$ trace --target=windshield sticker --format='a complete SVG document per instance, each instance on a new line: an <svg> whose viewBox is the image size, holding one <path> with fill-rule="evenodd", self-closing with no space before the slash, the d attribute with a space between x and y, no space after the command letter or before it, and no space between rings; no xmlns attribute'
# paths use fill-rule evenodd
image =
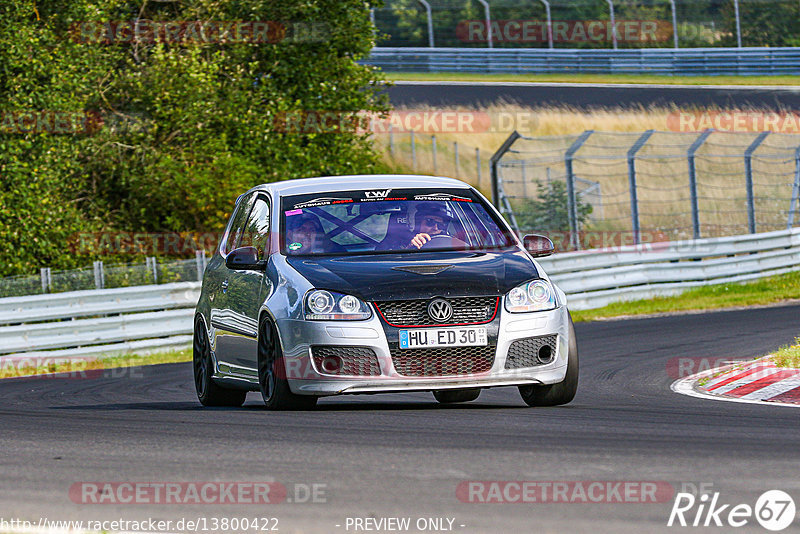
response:
<svg viewBox="0 0 800 534"><path fill-rule="evenodd" d="M414 196L414 200L421 201L451 201L472 202L472 199L456 196L450 194L444 193L430 193L432 194L416 195Z"/></svg>
<svg viewBox="0 0 800 534"><path fill-rule="evenodd" d="M366 198L371 199L369 198L376 199L383 199L387 197L391 189L385 189L387 190L365 191Z"/></svg>
<svg viewBox="0 0 800 534"><path fill-rule="evenodd" d="M303 246L302 243L298 242L294 242L290 244L289 244L287 248L291 251L295 251L300 249Z"/></svg>
<svg viewBox="0 0 800 534"><path fill-rule="evenodd" d="M319 198L306 201L295 205L293 209L298 209L312 207L322 206L334 204L346 203L353 202L353 199L337 198Z"/></svg>
<svg viewBox="0 0 800 534"><path fill-rule="evenodd" d="M304 210L300 209L293 209L295 210L286 211L285 214L286 216L290 216L302 214Z"/></svg>

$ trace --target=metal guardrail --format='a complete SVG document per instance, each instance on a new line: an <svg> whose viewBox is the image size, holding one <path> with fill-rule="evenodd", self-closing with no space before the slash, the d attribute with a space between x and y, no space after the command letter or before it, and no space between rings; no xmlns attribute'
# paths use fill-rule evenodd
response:
<svg viewBox="0 0 800 534"><path fill-rule="evenodd" d="M740 282L800 270L800 228L789 230L738 236L624 246L608 251L589 251L557 254L539 261L553 281L567 293L570 308L578 310L601 307L612 302L675 294L702 285Z"/></svg>
<svg viewBox="0 0 800 534"><path fill-rule="evenodd" d="M124 354L133 351L183 348L191 342L193 311L200 294L201 282L178 283L97 290L88 290L54 294L4 298L0 300L0 356L10 355L27 357L61 357Z"/></svg>
<svg viewBox="0 0 800 534"><path fill-rule="evenodd" d="M191 341L193 309L199 296L200 282L180 283L0 299L0 357L7 359L55 358L105 356L145 350L154 351L188 346ZM619 247L609 251L584 251L557 254L539 261L551 277L567 293L571 309L595 308L615 301L673 294L701 285L742 281L797 270L800 263L800 228L790 230L730 237L656 243Z"/></svg>
<svg viewBox="0 0 800 534"><path fill-rule="evenodd" d="M683 75L800 75L800 47L702 48L668 49L662 48L620 49L544 49L534 48L518 49L496 48L487 49L473 48L423 48L375 47L364 63L377 66L386 71L427 72L529 73L605 73Z"/></svg>

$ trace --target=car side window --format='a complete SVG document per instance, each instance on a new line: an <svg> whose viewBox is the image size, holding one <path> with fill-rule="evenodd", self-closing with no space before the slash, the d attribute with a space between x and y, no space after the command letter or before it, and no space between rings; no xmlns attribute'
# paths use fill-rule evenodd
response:
<svg viewBox="0 0 800 534"><path fill-rule="evenodd" d="M255 201L242 236L240 246L254 246L258 251L259 258L264 259L269 235L270 217L270 207L268 199L263 196L258 196Z"/></svg>
<svg viewBox="0 0 800 534"><path fill-rule="evenodd" d="M245 223L253 205L256 196L252 194L241 199L237 206L236 210L229 225L228 233L222 253L226 254L240 246L241 239L245 229Z"/></svg>

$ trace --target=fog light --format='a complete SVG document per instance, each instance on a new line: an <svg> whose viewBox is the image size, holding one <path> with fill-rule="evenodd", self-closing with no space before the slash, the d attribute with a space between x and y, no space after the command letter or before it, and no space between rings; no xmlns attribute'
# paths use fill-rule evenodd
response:
<svg viewBox="0 0 800 534"><path fill-rule="evenodd" d="M321 362L321 368L323 372L330 374L336 374L341 370L342 366L342 359L337 356L328 356L323 358Z"/></svg>

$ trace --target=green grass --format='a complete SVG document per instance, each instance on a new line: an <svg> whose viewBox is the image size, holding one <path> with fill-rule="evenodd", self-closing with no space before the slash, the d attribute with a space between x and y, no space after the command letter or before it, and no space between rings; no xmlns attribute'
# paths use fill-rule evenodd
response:
<svg viewBox="0 0 800 534"><path fill-rule="evenodd" d="M777 367L781 367L800 368L800 337L796 337L793 345L786 345L777 350L772 359Z"/></svg>
<svg viewBox="0 0 800 534"><path fill-rule="evenodd" d="M77 373L95 370L120 368L192 361L192 351L190 347L186 349L155 353L146 355L129 354L116 356L106 357L43 358L39 358L34 362L23 363L19 368L15 363L7 361L0 364L0 379L7 378L55 373Z"/></svg>
<svg viewBox="0 0 800 534"><path fill-rule="evenodd" d="M598 309L571 311L574 321L588 321L605 318L660 313L716 309L771 304L793 299L800 299L800 272L793 272L746 283L713 285L696 288L674 296L614 303Z"/></svg>
<svg viewBox="0 0 800 534"><path fill-rule="evenodd" d="M406 72L386 72L386 78L391 81L399 80L408 81L469 81L492 82L549 82L572 83L613 83L636 84L716 85L797 85L797 76L678 76L656 75L578 74L499 74L453 73Z"/></svg>

